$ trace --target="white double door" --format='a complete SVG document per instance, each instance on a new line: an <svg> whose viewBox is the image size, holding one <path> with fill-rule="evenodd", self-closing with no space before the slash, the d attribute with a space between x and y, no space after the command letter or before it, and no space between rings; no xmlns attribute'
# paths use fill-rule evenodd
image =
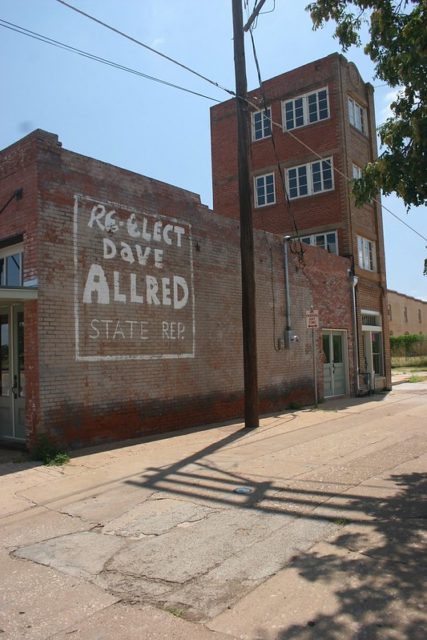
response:
<svg viewBox="0 0 427 640"><path fill-rule="evenodd" d="M329 397L345 395L347 392L346 348L347 350L346 339L346 334L344 331L332 330L326 330L322 332L322 341L324 360L323 370L324 378L324 397Z"/></svg>
<svg viewBox="0 0 427 640"><path fill-rule="evenodd" d="M5 306L0 306L0 439L25 441L25 376L24 353L24 311L22 305L13 304Z"/></svg>

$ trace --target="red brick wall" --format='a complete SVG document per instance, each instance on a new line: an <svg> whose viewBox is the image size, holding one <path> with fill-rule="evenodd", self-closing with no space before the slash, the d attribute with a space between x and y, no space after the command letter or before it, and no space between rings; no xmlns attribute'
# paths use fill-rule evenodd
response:
<svg viewBox="0 0 427 640"><path fill-rule="evenodd" d="M23 197L19 200L13 199L0 216L0 240L14 242L20 235L23 239L24 251L24 281L30 280L37 276L38 253L38 197L37 164L38 147L46 136L44 132L39 131L24 139L18 144L13 145L2 151L0 157L0 207L2 207L18 189L23 189ZM39 368L38 345L37 304L33 301L26 301L24 305L25 320L24 339L26 347L25 360L26 384L26 413L27 429L30 437L38 427L39 423L38 402L38 372Z"/></svg>
<svg viewBox="0 0 427 640"><path fill-rule="evenodd" d="M36 132L22 142L33 149L32 159L37 159L38 184L25 190L26 208L20 229L35 246L37 259L31 268L39 280L39 301L26 305L27 358L30 363L27 412L29 429L43 430L62 443L78 447L89 442L109 441L213 422L243 415L239 233L237 221L213 215L200 202L196 195L62 149L54 136ZM302 264L291 250L289 260L292 329L300 340L287 349L279 345L285 330L285 292L282 238L260 231L255 234L259 384L261 411L267 412L287 407L291 402L312 403L314 398L311 332L305 327L305 313L313 305L320 310L321 327L345 329L349 336L348 351L352 370L351 291L348 278L349 261L306 246ZM183 308L174 308L173 276L184 279L189 296ZM146 233L158 231L159 239L132 238L127 230L142 231L144 217L147 222ZM138 264L137 245L151 249L146 266ZM160 289L148 299L146 275L155 278ZM318 350L319 391L322 396L322 373L319 330L317 344ZM11 231L13 217L2 221L1 238ZM98 204L115 211L105 229L106 217ZM32 226L38 202L38 228ZM17 165L17 179L28 170ZM177 307L185 289L178 290ZM118 253L109 257L113 243ZM38 340L29 339L37 330ZM155 248L164 253L154 255Z"/></svg>
<svg viewBox="0 0 427 640"><path fill-rule="evenodd" d="M385 304L386 281L381 207L374 202L357 209L351 194L352 164L362 167L377 156L373 96L371 86L363 82L355 66L338 53L328 56L263 82L263 93L267 104L272 110L272 120L281 126L273 126L274 147L270 137L251 143L251 167L253 176L269 173L275 173L276 204L253 209L254 226L279 234L305 235L336 230L340 255L352 258L355 272L359 279L358 298L364 306L358 307L380 312L382 317L386 380L386 386L390 387L391 381L387 314ZM211 108L211 135L214 211L228 217L239 219L235 101L230 100ZM319 156L333 158L334 174L334 190L291 200L288 205L282 188L279 164L284 175L287 168L316 160ZM328 86L330 118L286 133L282 129L281 102ZM357 235L365 237L375 243L377 255L377 272L371 273L358 267ZM349 123L347 99L349 95L366 110L366 136ZM249 100L262 108L263 103L261 91L256 90L249 93ZM358 313L358 326L361 339L361 317ZM363 363L362 341L360 338L360 358Z"/></svg>

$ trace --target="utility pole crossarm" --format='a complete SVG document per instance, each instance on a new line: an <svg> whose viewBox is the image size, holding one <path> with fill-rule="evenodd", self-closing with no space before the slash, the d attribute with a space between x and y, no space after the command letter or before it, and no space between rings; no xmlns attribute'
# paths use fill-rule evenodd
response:
<svg viewBox="0 0 427 640"><path fill-rule="evenodd" d="M262 8L266 1L267 0L260 0L259 4L258 5L254 10L244 27L244 32L248 31L259 14Z"/></svg>

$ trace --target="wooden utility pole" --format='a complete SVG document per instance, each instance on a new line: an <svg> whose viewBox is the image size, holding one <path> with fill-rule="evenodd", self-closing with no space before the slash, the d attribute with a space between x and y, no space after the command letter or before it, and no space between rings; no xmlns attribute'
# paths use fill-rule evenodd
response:
<svg viewBox="0 0 427 640"><path fill-rule="evenodd" d="M242 282L242 315L245 403L245 428L254 428L259 426L257 363L255 280L251 190L249 162L249 114L247 100L247 86L244 43L244 36L242 0L232 0L236 89L237 122L238 130L238 163L240 218L241 278Z"/></svg>

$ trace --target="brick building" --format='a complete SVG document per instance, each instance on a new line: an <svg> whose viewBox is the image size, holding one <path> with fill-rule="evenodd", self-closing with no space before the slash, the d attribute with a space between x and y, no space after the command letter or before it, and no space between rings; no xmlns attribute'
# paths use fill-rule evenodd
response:
<svg viewBox="0 0 427 640"><path fill-rule="evenodd" d="M327 249L330 253L347 257L351 262L351 277L354 287L355 356L358 373L353 391L358 392L357 386L367 379L373 388L390 388L391 384L385 265L381 207L376 200L358 209L355 205L351 193L352 180L360 176L361 168L377 156L375 119L372 86L362 80L356 67L339 54L333 54L263 82L262 88L249 93L251 116L251 164L253 184L253 226L276 234L298 236L302 242ZM235 100L229 100L211 108L211 132L214 211L230 218L238 217L237 129ZM324 338L325 356L334 359L327 334ZM326 294L332 307L334 292L330 289Z"/></svg>
<svg viewBox="0 0 427 640"><path fill-rule="evenodd" d="M412 334L427 335L427 302L392 290L388 290L388 312L390 335L396 336Z"/></svg>
<svg viewBox="0 0 427 640"><path fill-rule="evenodd" d="M212 215L195 194L63 149L56 135L38 129L0 153L0 440L31 445L38 434L45 433L62 444L76 446L91 442L109 441L213 422L242 415L243 401L239 228L235 219ZM351 260L306 245L301 263L297 243L288 243L288 281L284 267L283 238L260 230L255 234L260 405L263 412L286 408L291 402L312 403L314 399L314 369L316 365L319 397L349 393L354 387L352 288L348 275ZM318 308L322 319L323 339L341 348L341 363L322 360L320 332L315 331L315 352L312 348L312 330L306 328L306 311ZM288 319L295 339L288 344L283 341Z"/></svg>

